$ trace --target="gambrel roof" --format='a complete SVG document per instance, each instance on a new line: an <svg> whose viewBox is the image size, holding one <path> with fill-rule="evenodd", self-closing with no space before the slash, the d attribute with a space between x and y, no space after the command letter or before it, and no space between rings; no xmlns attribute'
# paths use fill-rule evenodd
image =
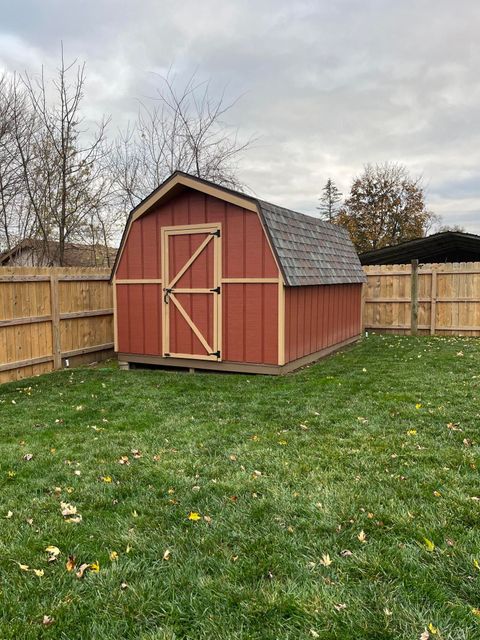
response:
<svg viewBox="0 0 480 640"><path fill-rule="evenodd" d="M131 222L152 209L161 199L183 187L196 189L218 198L227 200L241 207L257 211L269 239L286 286L322 285L365 282L365 277L358 256L346 230L334 224L260 200L247 194L227 188L197 177L177 171L171 176L131 212L113 270L114 275Z"/></svg>

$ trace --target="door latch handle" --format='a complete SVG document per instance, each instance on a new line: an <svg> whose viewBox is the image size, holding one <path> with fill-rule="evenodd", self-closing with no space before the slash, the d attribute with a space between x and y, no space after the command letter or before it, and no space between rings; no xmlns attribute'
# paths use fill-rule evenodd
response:
<svg viewBox="0 0 480 640"><path fill-rule="evenodd" d="M169 297L171 293L174 290L171 288L164 288L164 300L165 304L168 304L169 302Z"/></svg>

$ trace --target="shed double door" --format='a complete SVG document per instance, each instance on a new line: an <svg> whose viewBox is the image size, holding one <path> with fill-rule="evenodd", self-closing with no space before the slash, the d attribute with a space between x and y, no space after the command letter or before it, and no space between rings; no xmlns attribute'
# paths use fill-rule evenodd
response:
<svg viewBox="0 0 480 640"><path fill-rule="evenodd" d="M163 227L162 232L162 317L163 357L171 357L220 361L221 355L221 224L208 224L171 227Z"/></svg>

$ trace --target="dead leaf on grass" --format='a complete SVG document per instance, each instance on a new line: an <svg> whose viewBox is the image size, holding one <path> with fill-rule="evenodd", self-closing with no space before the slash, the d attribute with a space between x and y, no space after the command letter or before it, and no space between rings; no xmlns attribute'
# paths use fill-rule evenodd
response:
<svg viewBox="0 0 480 640"><path fill-rule="evenodd" d="M357 536L358 540L362 543L365 543L367 538L366 534L364 533L363 528Z"/></svg>
<svg viewBox="0 0 480 640"><path fill-rule="evenodd" d="M332 563L332 561L328 553L324 554L322 554L322 557L320 561L320 564L325 567L329 567Z"/></svg>

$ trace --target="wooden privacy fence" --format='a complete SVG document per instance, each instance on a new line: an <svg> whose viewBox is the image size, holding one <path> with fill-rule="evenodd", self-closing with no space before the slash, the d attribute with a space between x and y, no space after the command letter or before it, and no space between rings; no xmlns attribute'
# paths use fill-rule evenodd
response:
<svg viewBox="0 0 480 640"><path fill-rule="evenodd" d="M109 283L110 270L95 268L38 268L24 267L8 268L0 267L0 383L42 373L61 368L67 364L72 366L105 358L113 351L113 314L112 289Z"/></svg>
<svg viewBox="0 0 480 640"><path fill-rule="evenodd" d="M417 261L413 261L410 265L394 265L365 266L364 270L368 280L363 289L363 329L384 332L450 335L480 336L480 262L460 263L425 264L419 266Z"/></svg>

